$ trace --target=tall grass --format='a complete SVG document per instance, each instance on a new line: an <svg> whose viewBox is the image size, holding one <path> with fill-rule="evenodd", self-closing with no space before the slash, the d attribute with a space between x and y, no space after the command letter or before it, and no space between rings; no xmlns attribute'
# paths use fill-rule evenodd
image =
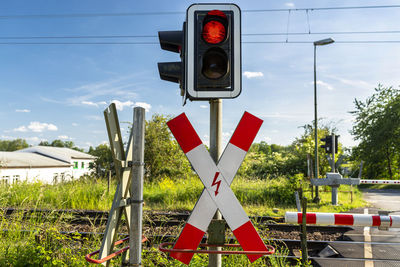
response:
<svg viewBox="0 0 400 267"><path fill-rule="evenodd" d="M0 185L0 207L52 209L81 209L110 210L116 187L115 180L108 193L107 182L103 179L96 179L88 177L77 180L53 185L49 185L38 182L34 183L18 183L11 186ZM233 182L232 189L239 201L250 215L283 215L285 210L295 210L295 203L294 192L297 188L296 179L281 177L274 179L249 179L238 176ZM172 179L165 177L157 181L144 183L144 192L145 210L192 210L204 187L197 176L192 176L184 179ZM331 206L331 199L330 188L328 187L329 192L320 192L321 201L319 205L309 202L309 211L329 211L334 212L347 210L365 205L360 192L357 188L353 187L353 202L350 201L350 194L341 191L350 191L349 186L341 186L339 192L339 206ZM306 191L305 195L311 200L311 194ZM276 208L280 210L277 214L272 211Z"/></svg>
<svg viewBox="0 0 400 267"><path fill-rule="evenodd" d="M29 183L25 182L17 183L10 186L4 185L0 186L0 207L32 208L55 209L87 209L108 210L111 205L115 190L115 186L114 184L108 193L106 189L107 185L105 181L91 178L81 178L81 179L54 185L44 184L40 182Z"/></svg>
<svg viewBox="0 0 400 267"><path fill-rule="evenodd" d="M84 259L84 255L98 249L101 243L100 237L94 237L84 242L80 242L81 237L66 237L58 232L61 227L59 222L50 222L40 218L34 218L29 221L22 218L22 214L16 214L12 220L0 217L0 229L10 229L0 232L0 266L81 266L88 265ZM20 183L9 186L0 186L0 207L32 208L49 209L84 209L109 210L111 205L116 186L114 181L108 193L106 181L88 177L55 185L48 185L40 183ZM297 187L296 179L282 177L270 180L252 179L237 177L232 184L232 190L249 215L283 215L286 210L295 210L294 191ZM172 179L165 177L158 181L145 183L144 190L145 210L191 210L194 206L203 189L203 185L196 175L183 179ZM339 191L339 207L332 207L330 203L330 192L323 192L321 187L320 194L322 200L319 205L309 202L308 210L337 212L365 205L360 192L354 187L354 201L350 204L350 195L341 191L348 191L350 187L342 186ZM224 266L289 266L282 258L272 256L269 261L263 259L250 264L246 256L223 256ZM171 259L165 254L154 248L150 248L143 251L143 266L185 266L176 261ZM208 255L196 255L193 259L191 266L206 266L208 262ZM273 208L280 208L278 214L273 213ZM310 192L304 193L310 200ZM120 257L115 262L120 262Z"/></svg>

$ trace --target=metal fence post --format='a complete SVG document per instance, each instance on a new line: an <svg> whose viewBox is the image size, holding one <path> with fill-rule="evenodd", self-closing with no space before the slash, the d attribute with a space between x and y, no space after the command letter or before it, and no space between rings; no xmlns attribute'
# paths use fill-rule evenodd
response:
<svg viewBox="0 0 400 267"><path fill-rule="evenodd" d="M144 157L144 144L145 122L145 109L140 107L135 107L134 110L132 136L133 136L132 167L131 192L131 225L129 234L130 238L129 243L130 247L129 252L129 262L130 266L142 266L141 262L142 240L142 216L143 194Z"/></svg>

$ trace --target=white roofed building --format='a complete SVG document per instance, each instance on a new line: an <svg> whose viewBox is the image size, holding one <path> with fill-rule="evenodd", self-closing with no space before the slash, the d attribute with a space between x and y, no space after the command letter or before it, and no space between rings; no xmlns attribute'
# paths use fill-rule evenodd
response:
<svg viewBox="0 0 400 267"><path fill-rule="evenodd" d="M32 182L38 180L47 183L55 183L80 177L86 174L92 173L91 166L96 158L89 154L67 148L44 146L36 146L12 152L0 152L0 183L13 183L17 181L25 181Z"/></svg>

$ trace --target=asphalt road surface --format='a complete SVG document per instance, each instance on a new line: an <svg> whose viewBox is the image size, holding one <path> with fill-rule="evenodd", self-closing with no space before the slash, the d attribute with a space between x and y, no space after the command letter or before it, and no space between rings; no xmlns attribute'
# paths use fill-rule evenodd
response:
<svg viewBox="0 0 400 267"><path fill-rule="evenodd" d="M369 189L367 190L363 190L363 195L365 200L369 202L372 206L378 209L383 210L390 211L392 215L400 215L400 190L388 189L382 190L384 189Z"/></svg>
<svg viewBox="0 0 400 267"><path fill-rule="evenodd" d="M367 260L354 262L348 261L336 261L333 259L329 261L317 261L321 266L346 267L344 266L355 267L377 267L396 266L400 267L400 228L390 228L387 230L380 230L376 227L354 227L354 231L350 231L345 234L349 240L364 242L373 242L364 244L346 244L333 246L335 250L339 252L343 257L350 258L365 258L376 259L380 261ZM364 199L369 202L371 207L351 211L351 213L359 213L378 214L378 210L389 211L389 215L400 215L400 190L386 189L367 189L362 191ZM377 244L378 242L383 244Z"/></svg>

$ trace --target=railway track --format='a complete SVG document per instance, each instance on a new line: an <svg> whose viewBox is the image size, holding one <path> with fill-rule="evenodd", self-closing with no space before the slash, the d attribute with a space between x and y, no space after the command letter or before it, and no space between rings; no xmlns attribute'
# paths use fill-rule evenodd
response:
<svg viewBox="0 0 400 267"><path fill-rule="evenodd" d="M345 266L364 266L362 262L369 261L376 262L375 266L385 266L385 262L392 266L400 266L400 257L392 256L399 254L395 252L388 255L382 251L392 250L393 251L400 251L400 243L394 242L373 242L364 242L362 238L354 241L349 238L355 235L347 233L353 231L354 227L342 226L307 226L309 259L312 260L313 266L331 266L339 264L345 264ZM101 236L102 228L107 221L108 212L98 211L76 210L25 210L8 208L0 210L0 214L7 219L17 215L23 218L40 218L45 221L62 221L74 225L81 225L90 224L99 226L92 228L73 228L58 232L61 234L69 236L73 239L77 234L82 237ZM299 226L290 224L282 224L283 218L277 217L266 217L251 217L252 221L255 222L262 233L264 238L268 237L265 241L273 244L278 248L284 248L288 250L288 255L274 255L277 257L285 257L295 262L300 256ZM189 213L175 212L144 212L144 232L148 240L144 247L158 246L160 243L176 241L176 235L179 234L179 230L189 216ZM374 258L364 258L363 252L357 253L353 251L359 249L361 252L365 246L371 247L374 251ZM231 232L227 229L227 242L235 242ZM127 236L126 234L120 234L121 239ZM89 231L77 231L80 229L89 229ZM33 232L28 229L21 231ZM3 232L10 231L4 228ZM79 239L81 243L85 239ZM174 229L172 231L165 229ZM205 238L202 242L206 242Z"/></svg>
<svg viewBox="0 0 400 267"><path fill-rule="evenodd" d="M366 245L380 247L398 247L400 250L400 243L392 242L368 242L345 240L326 241L316 240L308 240L307 242L309 257L312 263L312 266L332 266L335 264L345 264L345 266L353 266L353 264L361 264L360 267L366 261L371 261L375 263L382 263L384 267L387 264L391 264L387 266L396 266L400 265L400 259L396 258L375 257L373 259L361 257L350 257L342 254L334 248L340 247L342 249L346 247L353 248L356 246L364 246ZM283 255L278 252L274 257L283 258L295 263L300 257L299 252L300 246L300 240L296 239L265 239L264 242L272 245L280 251L287 250L288 255ZM144 249L156 246L164 242L175 242L177 237L173 235L156 235L152 236L147 236L147 240L144 244ZM73 240L81 242L85 242L85 238L96 236L102 236L104 233L88 232L70 232L60 231L59 234L69 236ZM227 238L227 243L235 243L235 238ZM120 234L118 239L122 239L128 236L127 234ZM202 241L202 243L207 242L206 237ZM31 232L28 230L24 230L24 232ZM10 230L3 229L3 232ZM78 235L82 238L77 238Z"/></svg>

